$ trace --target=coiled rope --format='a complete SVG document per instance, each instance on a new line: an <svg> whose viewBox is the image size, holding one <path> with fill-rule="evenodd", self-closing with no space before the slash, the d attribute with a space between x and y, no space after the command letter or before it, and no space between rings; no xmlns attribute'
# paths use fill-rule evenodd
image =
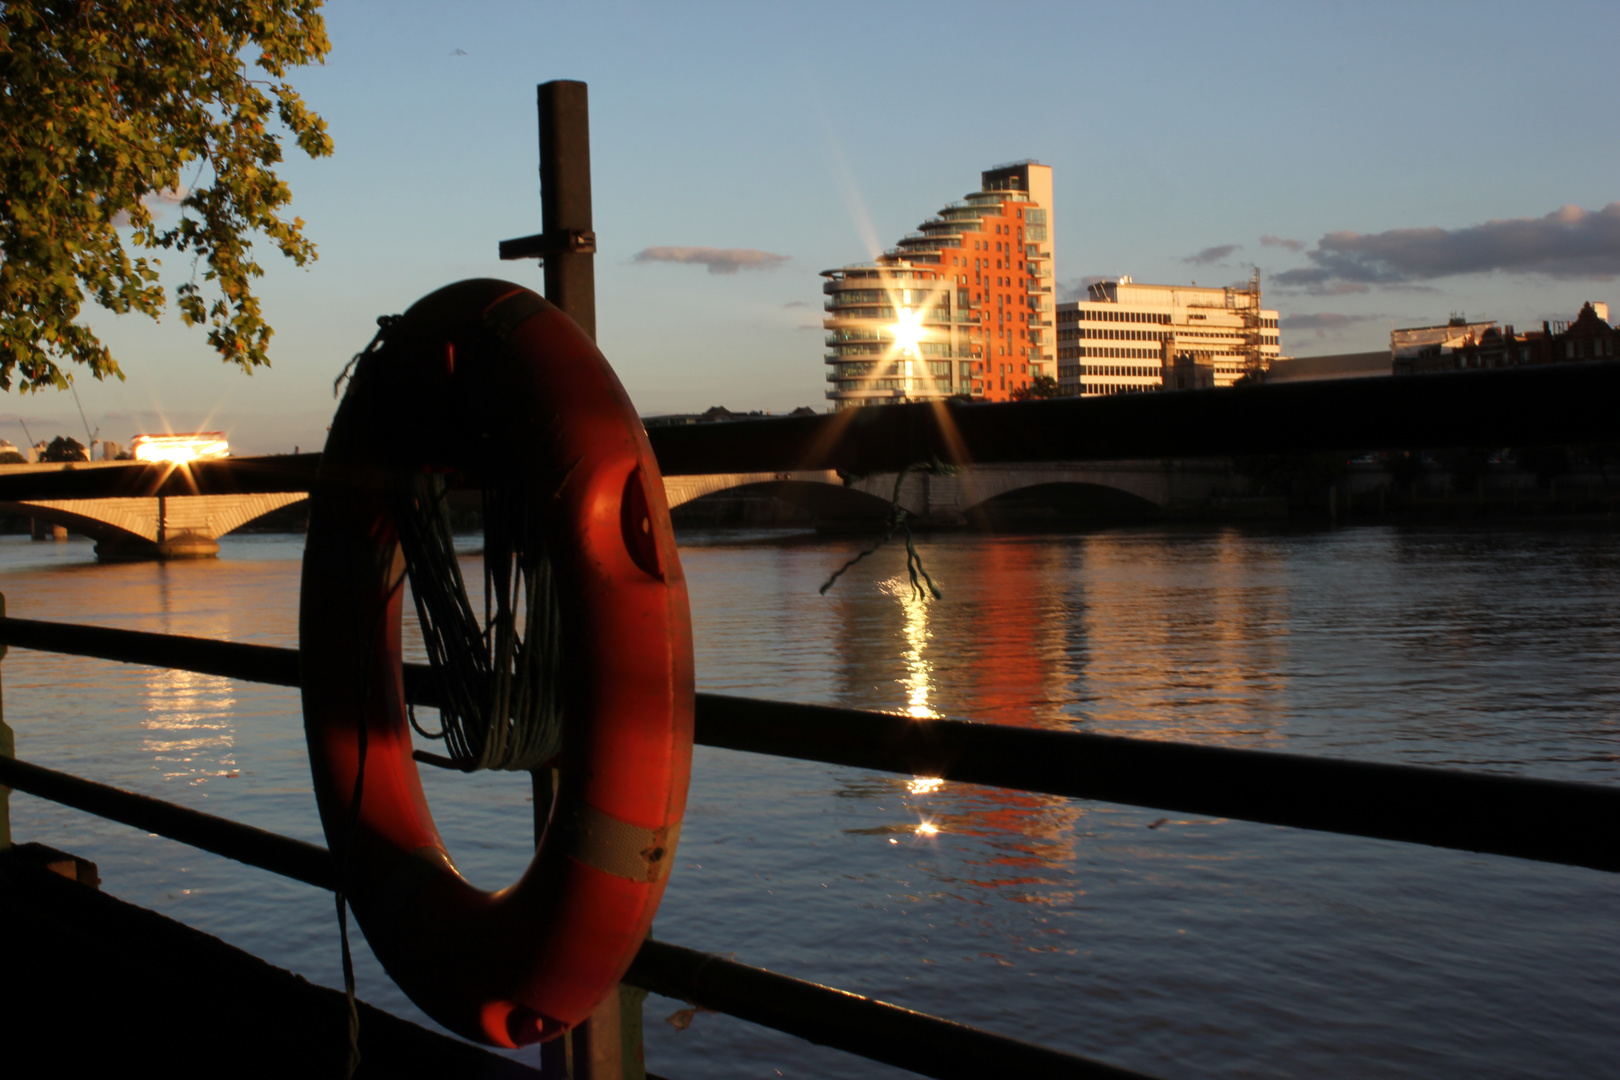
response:
<svg viewBox="0 0 1620 1080"><path fill-rule="evenodd" d="M473 610L454 548L448 502L450 478L441 473L414 473L393 499L394 515L429 662L440 688L440 730L425 730L410 711L412 727L427 739L443 739L448 757L418 753L418 760L464 771L486 769L531 771L552 760L562 748L562 704L558 695L561 633L560 609L536 507L544 501L501 486L483 491L484 549L484 615L481 626Z"/></svg>

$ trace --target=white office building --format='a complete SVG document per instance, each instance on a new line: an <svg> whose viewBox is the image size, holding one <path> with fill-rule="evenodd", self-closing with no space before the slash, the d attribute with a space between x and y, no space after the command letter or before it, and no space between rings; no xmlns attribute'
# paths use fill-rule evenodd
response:
<svg viewBox="0 0 1620 1080"><path fill-rule="evenodd" d="M1059 385L1064 394L1084 396L1229 386L1248 374L1263 377L1280 353L1277 311L1262 309L1258 272L1247 286L1217 288L1138 284L1125 276L1088 285L1088 299L1058 304L1055 312Z"/></svg>

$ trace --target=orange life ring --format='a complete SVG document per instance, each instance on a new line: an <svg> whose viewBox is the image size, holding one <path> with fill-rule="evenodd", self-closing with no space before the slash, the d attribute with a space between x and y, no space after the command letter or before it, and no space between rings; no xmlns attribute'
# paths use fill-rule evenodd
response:
<svg viewBox="0 0 1620 1080"><path fill-rule="evenodd" d="M693 669L689 606L658 467L630 401L596 346L573 321L533 292L511 283L473 279L421 299L360 358L329 435L312 498L302 581L300 639L302 697L315 791L343 888L375 954L407 995L435 1020L467 1038L507 1047L548 1039L582 1021L623 975L650 929L676 845L689 780L693 724ZM563 738L557 799L532 863L517 884L491 894L459 876L433 823L417 770L402 683L400 615L404 564L386 491L412 471L447 471L469 486L514 474L550 505L544 528L563 622Z"/></svg>

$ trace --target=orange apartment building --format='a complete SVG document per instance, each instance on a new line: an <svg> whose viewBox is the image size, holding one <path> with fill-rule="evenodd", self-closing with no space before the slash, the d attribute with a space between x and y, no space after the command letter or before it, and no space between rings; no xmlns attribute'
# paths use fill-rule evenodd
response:
<svg viewBox="0 0 1620 1080"><path fill-rule="evenodd" d="M874 262L823 271L830 389L825 394L838 408L962 397L1003 402L1038 376L1057 377L1053 313L1053 221L1051 168L1031 160L994 167L981 174L981 189L945 207Z"/></svg>

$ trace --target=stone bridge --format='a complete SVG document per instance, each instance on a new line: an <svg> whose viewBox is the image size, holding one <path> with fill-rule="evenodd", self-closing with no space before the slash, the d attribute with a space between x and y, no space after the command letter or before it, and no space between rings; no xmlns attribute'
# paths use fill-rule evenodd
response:
<svg viewBox="0 0 1620 1080"><path fill-rule="evenodd" d="M1138 461L1039 463L972 466L948 474L908 473L900 491L900 503L919 519L936 524L961 524L1021 496L1025 510L1057 506L1105 517L1138 517L1203 505L1239 487L1228 463L1220 460L1144 460ZM106 560L195 558L218 554L218 538L265 514L308 498L306 491L258 493L55 499L32 498L0 502L0 512L15 513L96 539L96 557ZM666 476L665 491L672 508L706 497L733 491L770 495L808 511L818 522L834 523L883 517L895 492L896 472L846 478L831 470ZM63 466L7 466L0 472L49 471ZM79 471L97 468L98 464L72 467Z"/></svg>
<svg viewBox="0 0 1620 1080"><path fill-rule="evenodd" d="M908 472L900 492L900 503L916 517L939 524L960 523L993 506L995 500L1017 495L1033 501L1048 496L1088 505L1094 512L1118 516L1140 516L1201 504L1241 486L1224 460L1145 460L1137 461L1036 463L973 466L945 475ZM894 494L896 472L847 479L828 469L803 471L666 476L665 491L672 508L703 497L730 491L768 494L802 507L824 522L882 515Z"/></svg>
<svg viewBox="0 0 1620 1080"><path fill-rule="evenodd" d="M265 514L308 498L306 491L272 493L54 499L0 500L0 512L24 515L36 521L35 536L40 536L40 522L55 527L59 536L71 530L96 540L95 556L104 560L166 559L208 557L218 554L218 538ZM52 465L0 466L4 474L64 471L86 472L104 464L79 463L73 466Z"/></svg>

